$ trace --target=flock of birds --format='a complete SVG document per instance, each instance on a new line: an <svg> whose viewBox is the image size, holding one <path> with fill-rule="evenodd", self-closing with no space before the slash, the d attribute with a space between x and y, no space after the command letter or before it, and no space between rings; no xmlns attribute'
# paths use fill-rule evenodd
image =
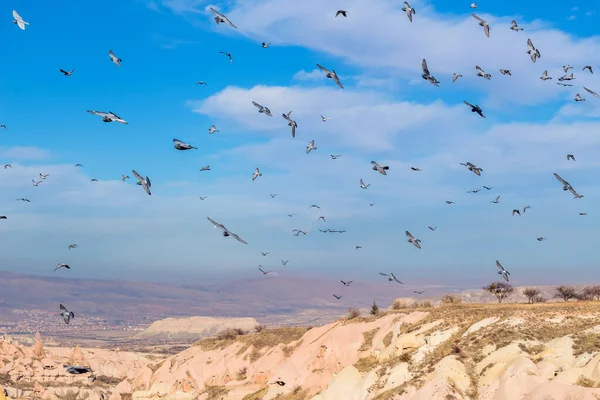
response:
<svg viewBox="0 0 600 400"><path fill-rule="evenodd" d="M127 125L128 122L113 112L86 110L90 114L100 117L106 123L114 122ZM220 223L207 216L208 221L216 228L220 229L224 237L231 237L244 244L247 242ZM148 195L152 195L150 178L132 170L138 184ZM340 88L345 89L335 70L316 64L319 69ZM573 67L566 64L563 68L564 75L557 79L559 85L572 86L569 82L575 79L573 72L568 73ZM440 83L431 73L426 60L422 59L422 78L438 87ZM542 57L540 50L535 47L532 40L528 38L526 52L534 63ZM211 7L216 24L226 24L233 28L238 28L225 15ZM569 191L577 199L584 197L575 190L572 185L554 172L564 191ZM297 122L291 118L292 111L282 114L291 130L292 138L296 138ZM486 37L490 37L491 28L488 22L471 12L472 16L482 28ZM60 303L60 314L67 325L74 318L75 314ZM178 139L173 139L173 147L178 151L185 151L197 148ZM371 161L371 169L382 175L386 176L391 167ZM259 113L269 117L273 117L271 110L266 106L252 100L252 104ZM14 24L24 31L29 24L13 9ZM477 176L482 176L483 169L471 162L460 163ZM407 15L409 22L413 21L416 11L408 2L404 2L402 9ZM481 107L464 100L464 104L468 106L471 112L475 113L481 117L486 118ZM407 241L418 249L422 249L422 241L406 231ZM91 372L89 368L73 366L66 366L68 372L75 374ZM480 67L475 65L476 76L489 80L493 77ZM498 273L508 282L510 274L497 260ZM386 273L380 272L388 281L403 284L392 272ZM40 186L50 175L39 173L39 180L32 179L33 186ZM121 66L122 60L109 50L109 59L117 66ZM306 155L317 150L314 139L306 145ZM509 29L518 32L525 30L513 20ZM250 178L254 181L263 175L257 166ZM347 10L338 10L334 16L347 18L349 13ZM295 228L292 232L295 236L306 235L308 232ZM544 81L552 80L545 69L539 78ZM344 233L344 230L318 229L324 233ZM76 70L58 70L65 76L72 76ZM71 269L67 263L59 263L54 269ZM360 189L367 189L372 185L359 180ZM582 88L595 97L600 98L599 94L586 87ZM261 264L257 269L265 276L273 270L264 270ZM593 66L585 65L582 70L593 74ZM209 135L220 131L213 124L209 129ZM455 82L464 75L454 72L452 82ZM510 76L512 71L500 68L500 74ZM521 209L513 209L512 215L522 216ZM340 280L344 287L348 287L353 281ZM578 92L574 101L586 101ZM567 154L567 160L575 162L574 154ZM342 156L341 154L330 154L331 159L335 160ZM232 62L233 58L229 52L221 52ZM501 196L499 194L491 203L499 204ZM321 121L326 122L331 118L320 115ZM210 171L210 165L202 167L200 171ZM78 244L69 244L68 249L76 249ZM416 294L422 294L426 290L412 290ZM472 3L469 8L478 9L477 3ZM261 47L268 48L270 43L262 42ZM410 170L418 172L422 169L412 166ZM532 207L527 205L522 210L523 214ZM334 293L334 297L339 301L343 296ZM208 85L203 81L197 81L196 85ZM122 181L129 179L128 175L122 174ZM482 189L473 189L468 193L477 193ZM491 186L482 186L487 191L493 190ZM284 267L290 260L280 260ZM31 202L25 198L20 198L16 201ZM321 209L318 205L313 204L309 208ZM319 220L326 221L326 216L319 216ZM0 128L8 129L6 125L0 123ZM431 231L435 231L437 227L428 226ZM5 169L13 167L9 164L4 164ZM446 200L446 204L454 204L452 200ZM545 237L538 237L537 241L544 241ZM262 256L267 256L269 252L261 252ZM278 194L270 194L271 198L275 198ZM360 250L362 246L358 245L354 248ZM297 214L293 213L287 216L292 217ZM82 163L74 167L83 167ZM578 215L587 215L584 211ZM208 196L201 196L203 201ZM6 220L6 215L0 217ZM98 179L91 179L94 183Z"/></svg>

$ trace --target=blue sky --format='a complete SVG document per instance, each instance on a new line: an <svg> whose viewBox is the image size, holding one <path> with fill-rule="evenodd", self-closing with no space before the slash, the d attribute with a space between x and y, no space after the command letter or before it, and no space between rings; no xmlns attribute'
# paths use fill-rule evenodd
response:
<svg viewBox="0 0 600 400"><path fill-rule="evenodd" d="M597 10L575 3L543 8L536 2L480 2L476 13L491 24L490 39L470 15L469 2L411 2L417 11L412 25L401 11L400 1L343 2L349 18L334 17L337 6L321 1L254 0L217 3L193 0L132 0L104 2L103 10L84 1L43 5L34 0L8 1L0 10L7 18L0 26L5 59L0 68L0 121L10 128L0 134L0 162L13 164L13 169L0 170L2 222L2 269L49 275L58 261L72 264L68 276L102 278L197 279L217 273L226 278L255 273L259 263L282 274L312 273L377 280L377 271L393 271L414 284L479 285L497 277L494 262L497 258L511 271L515 284L596 282L597 253L595 247L600 217L593 211L599 197L600 101L581 89L583 85L600 92L600 40L593 29L598 23ZM121 182L120 175L134 169L152 179L153 196L147 196L133 181ZM208 215L250 242L247 246L219 235L206 219ZM562 191L552 172L558 172L586 197L576 200ZM574 65L574 87L565 88L555 84L564 64ZM130 124L105 123L85 110L114 111ZM337 71L346 89L342 90L316 70L316 62ZM239 28L214 24L209 6L222 10ZM435 88L419 76L422 57L441 84ZM281 114L290 110L299 125L295 140ZM9 22L13 8L30 24L25 32ZM534 65L526 54L528 37L543 55ZM200 149L179 153L171 146L175 137ZM383 177L369 167L371 159L390 166L389 174ZM487 119L471 114L462 100L481 105ZM458 163L471 161L485 170L479 178ZM421 251L406 242L405 229L423 241ZM257 113L252 100L271 108L273 119ZM475 76L475 64L492 74L490 82ZM121 68L108 61L109 48L123 60ZM40 173L51 174L38 188L30 183ZM523 217L510 216L513 208L533 207ZM319 227L346 230L345 234L322 234ZM314 138L319 149L306 156L305 147ZM513 18L526 30L517 33L508 29ZM466 193L483 185L493 186L491 192ZM260 167L263 177L251 182L253 168ZM310 231L306 237L292 236L293 228ZM73 76L65 77L57 69L75 69ZM545 82L538 78L545 69L553 79ZM596 75L581 70L584 65L593 65ZM501 76L499 68L511 69L513 76ZM366 190L359 188L359 178L372 185ZM574 153L577 162L566 161L566 153ZM67 251L69 243L78 243L79 249ZM231 52L233 64L219 51ZM207 134L213 123L221 132ZM576 92L587 101L573 102ZM15 202L20 197L30 198L31 203ZM464 76L452 83L454 71ZM318 114L333 118L324 124ZM212 171L198 172L209 163ZM500 204L489 202L501 194ZM328 154L343 154L335 161ZM273 44L261 49L262 40ZM291 260L282 268L280 259ZM209 86L194 85L200 79Z"/></svg>

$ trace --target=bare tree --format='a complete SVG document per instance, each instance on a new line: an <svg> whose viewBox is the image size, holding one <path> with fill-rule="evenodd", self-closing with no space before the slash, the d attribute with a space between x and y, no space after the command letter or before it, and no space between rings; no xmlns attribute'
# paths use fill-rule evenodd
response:
<svg viewBox="0 0 600 400"><path fill-rule="evenodd" d="M503 300L510 296L514 290L511 284L507 282L502 282L498 281L500 282L495 282L483 287L482 289L491 293L495 295L499 303L502 303Z"/></svg>
<svg viewBox="0 0 600 400"><path fill-rule="evenodd" d="M540 293L541 292L537 289L533 288L525 288L524 290L523 288L522 294L526 296L528 299L528 304L533 304L534 302L535 297L539 295Z"/></svg>
<svg viewBox="0 0 600 400"><path fill-rule="evenodd" d="M546 298L540 295L533 297L533 303L544 303L548 300Z"/></svg>
<svg viewBox="0 0 600 400"><path fill-rule="evenodd" d="M582 292L589 300L600 300L600 286L598 285L594 285L592 286L588 286L583 289Z"/></svg>
<svg viewBox="0 0 600 400"><path fill-rule="evenodd" d="M560 285L562 286L557 287L556 290L555 298L561 298L566 302L571 299L575 298L577 294L576 290L573 287Z"/></svg>

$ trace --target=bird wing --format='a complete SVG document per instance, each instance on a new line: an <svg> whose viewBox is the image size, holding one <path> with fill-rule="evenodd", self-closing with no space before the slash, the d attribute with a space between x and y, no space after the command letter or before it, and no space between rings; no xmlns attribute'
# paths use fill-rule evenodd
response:
<svg viewBox="0 0 600 400"><path fill-rule="evenodd" d="M93 110L87 110L87 112L98 116L105 117L109 115L108 113L104 112L97 111Z"/></svg>
<svg viewBox="0 0 600 400"><path fill-rule="evenodd" d="M476 65L476 69L478 73L485 74L485 73L481 67L477 66Z"/></svg>
<svg viewBox="0 0 600 400"><path fill-rule="evenodd" d="M132 170L132 172L137 179L141 182L144 181L144 178L140 175L134 170Z"/></svg>
<svg viewBox="0 0 600 400"><path fill-rule="evenodd" d="M67 308L63 305L61 303L59 306L61 311L63 311L68 312Z"/></svg>
<svg viewBox="0 0 600 400"><path fill-rule="evenodd" d="M226 228L221 224L215 221L209 217L206 218L216 227L223 230L224 231L226 231Z"/></svg>
<svg viewBox="0 0 600 400"><path fill-rule="evenodd" d="M318 64L316 64L319 69L326 73L331 73L331 71L317 63Z"/></svg>
<svg viewBox="0 0 600 400"><path fill-rule="evenodd" d="M19 14L18 14L16 10L13 10L12 14L15 19L18 20L22 20L22 19Z"/></svg>
<svg viewBox="0 0 600 400"><path fill-rule="evenodd" d="M566 186L570 186L569 183L562 178L556 173L554 173L554 175L562 184Z"/></svg>
<svg viewBox="0 0 600 400"><path fill-rule="evenodd" d="M332 71L333 77L333 79L340 88L344 89L344 88L339 79L339 78L335 72L336 71Z"/></svg>
<svg viewBox="0 0 600 400"><path fill-rule="evenodd" d="M173 142L179 145L186 145L186 143L181 141L177 139L173 139Z"/></svg>
<svg viewBox="0 0 600 400"><path fill-rule="evenodd" d="M392 273L390 274L393 279L397 282L403 284L403 282L402 282L396 278L394 274Z"/></svg>
<svg viewBox="0 0 600 400"><path fill-rule="evenodd" d="M360 185L362 186L366 186L365 185L363 181L361 177L360 181Z"/></svg>
<svg viewBox="0 0 600 400"><path fill-rule="evenodd" d="M406 236L410 239L408 240L413 240L415 239L412 234L408 231L406 231Z"/></svg>
<svg viewBox="0 0 600 400"><path fill-rule="evenodd" d="M485 21L473 13L471 13L471 16L475 18L477 20L481 22L485 22Z"/></svg>
<svg viewBox="0 0 600 400"><path fill-rule="evenodd" d="M490 33L490 28L488 24L486 23L484 23L484 31L487 37L489 37Z"/></svg>
<svg viewBox="0 0 600 400"><path fill-rule="evenodd" d="M226 23L232 27L235 28L237 28L237 26L232 23L227 17L223 15L223 19L224 18Z"/></svg>
<svg viewBox="0 0 600 400"><path fill-rule="evenodd" d="M535 48L530 38L528 38L527 43L528 48L532 51L535 51Z"/></svg>
<svg viewBox="0 0 600 400"><path fill-rule="evenodd" d="M217 16L221 18L225 19L225 16L214 9L215 8L210 7L210 10Z"/></svg>
<svg viewBox="0 0 600 400"><path fill-rule="evenodd" d="M430 75L427 64L426 59L423 59L422 62L422 70L424 75Z"/></svg>
<svg viewBox="0 0 600 400"><path fill-rule="evenodd" d="M505 271L505 270L498 260L496 260L496 264L497 266L500 270L501 271Z"/></svg>
<svg viewBox="0 0 600 400"><path fill-rule="evenodd" d="M470 107L475 108L475 106L470 103L466 101L464 101L465 104Z"/></svg>
<svg viewBox="0 0 600 400"><path fill-rule="evenodd" d="M238 235L231 232L229 232L230 236L231 236L237 240L242 243L247 244L247 242L240 238Z"/></svg>
<svg viewBox="0 0 600 400"><path fill-rule="evenodd" d="M291 124L292 132L292 137L295 138L295 136L297 124L295 122Z"/></svg>
<svg viewBox="0 0 600 400"><path fill-rule="evenodd" d="M254 101L252 101L252 104L256 107L260 109L263 109L264 107L258 103Z"/></svg>
<svg viewBox="0 0 600 400"><path fill-rule="evenodd" d="M380 275L389 277L391 275L383 273L379 272Z"/></svg>
<svg viewBox="0 0 600 400"><path fill-rule="evenodd" d="M382 167L376 162L374 161L371 161L372 166L379 169L380 168Z"/></svg>
<svg viewBox="0 0 600 400"><path fill-rule="evenodd" d="M584 89L588 92L594 96L598 98L600 98L600 95L584 86Z"/></svg>

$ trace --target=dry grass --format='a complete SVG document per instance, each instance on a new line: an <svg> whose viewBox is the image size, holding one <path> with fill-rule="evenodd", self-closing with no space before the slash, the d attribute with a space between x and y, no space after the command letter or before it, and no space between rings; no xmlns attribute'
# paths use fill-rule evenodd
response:
<svg viewBox="0 0 600 400"><path fill-rule="evenodd" d="M120 393L121 400L132 400L133 398L132 393Z"/></svg>
<svg viewBox="0 0 600 400"><path fill-rule="evenodd" d="M241 381L245 380L247 377L247 367L244 367L239 369L236 375L236 380Z"/></svg>
<svg viewBox="0 0 600 400"><path fill-rule="evenodd" d="M391 306L392 311L393 310L397 310L406 309L410 308L411 304L409 301L397 299L395 300L394 300Z"/></svg>
<svg viewBox="0 0 600 400"><path fill-rule="evenodd" d="M597 388L598 384L593 380L586 377L582 375L580 375L575 383L576 385L588 388Z"/></svg>
<svg viewBox="0 0 600 400"><path fill-rule="evenodd" d="M207 396L206 400L221 400L222 397L226 395L230 391L224 386L217 386L207 385L201 394L207 394Z"/></svg>
<svg viewBox="0 0 600 400"><path fill-rule="evenodd" d="M386 334L386 335L383 339L383 343L386 348L390 345L394 335L392 331L391 331Z"/></svg>
<svg viewBox="0 0 600 400"><path fill-rule="evenodd" d="M289 358L293 353L303 342L303 341L301 338L300 340L293 344L287 345L282 347L282 349L283 353L286 358Z"/></svg>
<svg viewBox="0 0 600 400"><path fill-rule="evenodd" d="M363 342L358 350L359 351L366 351L370 349L372 345L373 339L376 333L378 332L379 328L376 328L369 331L363 333L364 338Z"/></svg>
<svg viewBox="0 0 600 400"><path fill-rule="evenodd" d="M592 353L600 352L600 336L597 334L580 334L573 337L574 342L573 347L573 355L577 356L584 353Z"/></svg>
<svg viewBox="0 0 600 400"><path fill-rule="evenodd" d="M356 308L349 308L348 311L348 315L346 318L347 320L351 320L356 318L360 316L360 310Z"/></svg>
<svg viewBox="0 0 600 400"><path fill-rule="evenodd" d="M269 389L268 387L264 387L255 392L251 394L249 394L242 398L242 400L262 400L264 396L265 396Z"/></svg>
<svg viewBox="0 0 600 400"><path fill-rule="evenodd" d="M76 392L72 390L68 390L66 393L61 396L56 396L61 400L84 400L88 398L89 396L90 395L86 393L81 395L81 396Z"/></svg>
<svg viewBox="0 0 600 400"><path fill-rule="evenodd" d="M368 372L374 369L379 365L379 361L376 356L372 355L365 357L359 359L354 365L354 366L359 372L364 373Z"/></svg>
<svg viewBox="0 0 600 400"><path fill-rule="evenodd" d="M253 363L259 359L262 355L261 351L258 348L254 347L252 351L248 356L249 361L252 363Z"/></svg>
<svg viewBox="0 0 600 400"><path fill-rule="evenodd" d="M275 397L274 400L306 400L310 398L310 393L307 389L303 389L299 386L297 386L292 390L293 391L286 394L280 394Z"/></svg>
<svg viewBox="0 0 600 400"><path fill-rule="evenodd" d="M310 328L308 327L284 327L280 328L266 328L260 329L258 333L239 335L235 330L227 330L220 333L215 337L202 339L193 345L200 346L202 350L207 351L222 349L229 346L237 341L243 344L237 355L244 353L251 345L258 349L262 349L266 347L272 348L279 344L287 344L301 338Z"/></svg>

